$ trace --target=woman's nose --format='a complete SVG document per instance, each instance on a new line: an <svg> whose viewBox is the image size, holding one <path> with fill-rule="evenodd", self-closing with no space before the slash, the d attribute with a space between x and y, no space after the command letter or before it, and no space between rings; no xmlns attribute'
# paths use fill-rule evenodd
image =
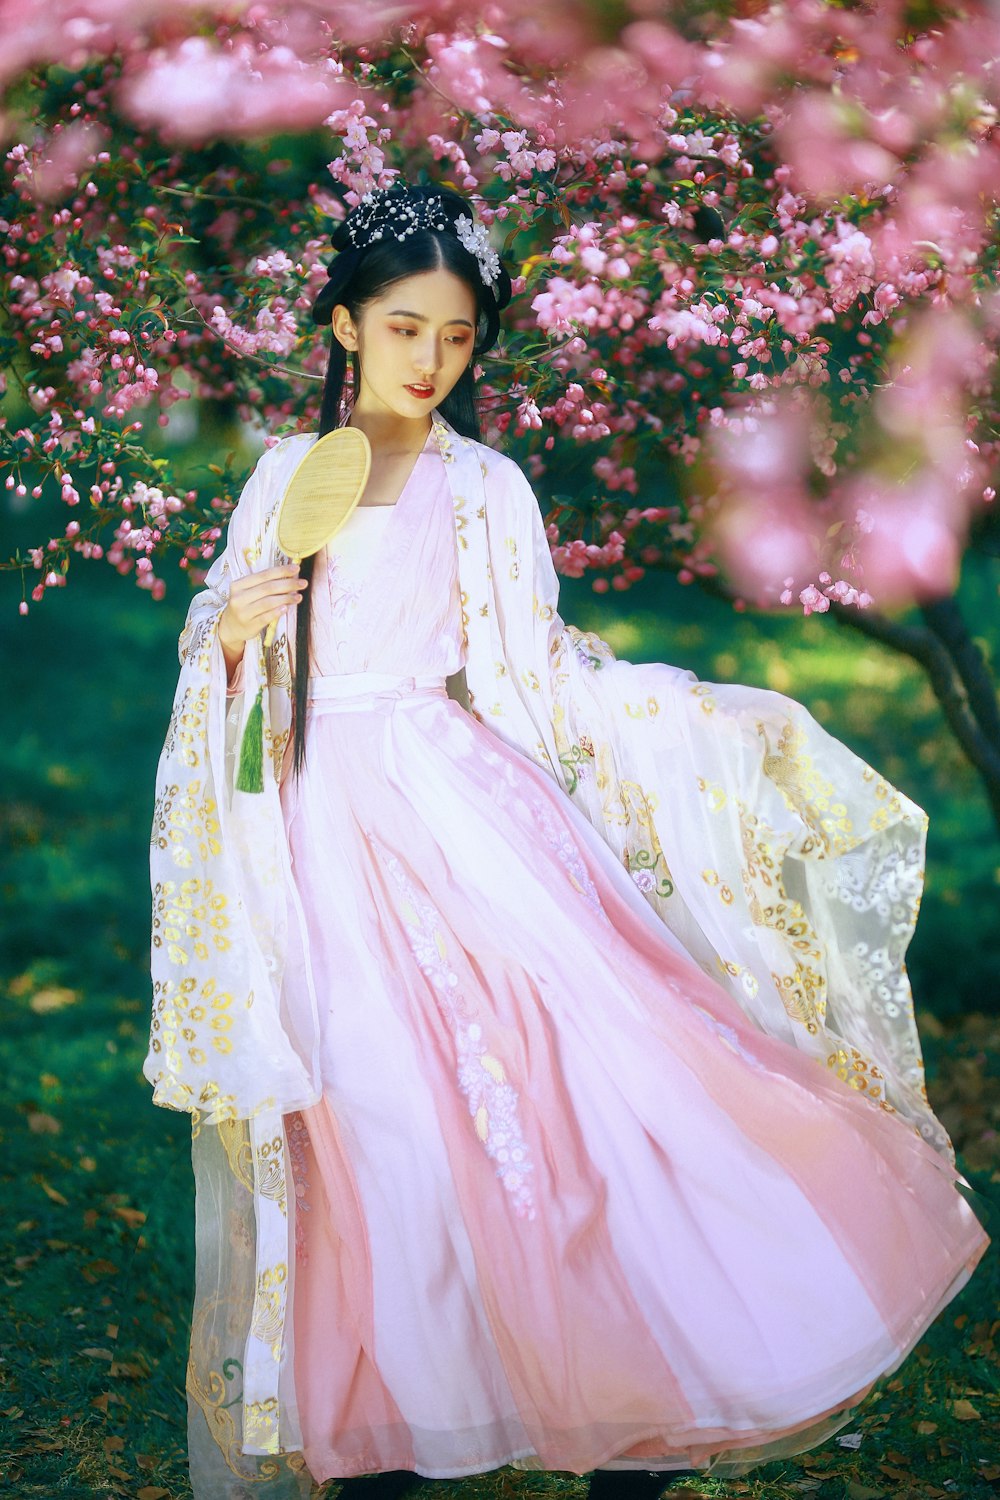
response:
<svg viewBox="0 0 1000 1500"><path fill-rule="evenodd" d="M436 372L440 364L440 357L436 339L426 338L420 342L419 347L415 350L414 363L416 369L420 374L429 376Z"/></svg>

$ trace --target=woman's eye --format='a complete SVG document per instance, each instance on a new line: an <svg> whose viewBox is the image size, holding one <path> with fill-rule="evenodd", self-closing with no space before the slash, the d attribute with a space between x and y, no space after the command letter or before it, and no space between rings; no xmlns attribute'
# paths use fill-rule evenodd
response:
<svg viewBox="0 0 1000 1500"><path fill-rule="evenodd" d="M391 330L395 333L406 337L415 336L415 330L408 328L402 328L398 327Z"/></svg>

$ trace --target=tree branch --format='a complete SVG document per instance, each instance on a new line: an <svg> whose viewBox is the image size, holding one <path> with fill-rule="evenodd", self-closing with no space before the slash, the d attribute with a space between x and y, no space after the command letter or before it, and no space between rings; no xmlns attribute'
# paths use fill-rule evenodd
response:
<svg viewBox="0 0 1000 1500"><path fill-rule="evenodd" d="M1000 741L992 739L973 711L963 677L953 661L950 651L934 631L926 626L902 625L873 610L860 610L833 605L831 611L837 621L910 657L923 667L951 730L966 755L981 777L997 827L1000 832Z"/></svg>
<svg viewBox="0 0 1000 1500"><path fill-rule="evenodd" d="M970 710L979 726L990 742L1000 750L1000 709L995 688L983 653L972 639L957 599L953 597L932 602L922 607L921 612L927 624L948 651L965 689Z"/></svg>

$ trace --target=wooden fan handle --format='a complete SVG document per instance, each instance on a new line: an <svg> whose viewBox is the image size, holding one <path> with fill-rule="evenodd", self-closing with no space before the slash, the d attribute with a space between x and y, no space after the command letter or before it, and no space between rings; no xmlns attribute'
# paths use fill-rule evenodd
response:
<svg viewBox="0 0 1000 1500"><path fill-rule="evenodd" d="M269 624L266 630L264 638L264 651L270 650L275 637L279 616ZM301 558L290 558L290 560L297 568L301 562Z"/></svg>

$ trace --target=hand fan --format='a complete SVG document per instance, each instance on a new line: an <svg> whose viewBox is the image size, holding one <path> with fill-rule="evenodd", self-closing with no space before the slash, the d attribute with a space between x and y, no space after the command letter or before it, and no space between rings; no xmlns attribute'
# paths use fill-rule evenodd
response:
<svg viewBox="0 0 1000 1500"><path fill-rule="evenodd" d="M358 504L367 482L371 463L371 447L365 434L359 428L345 427L328 433L311 446L292 474L282 501L277 523L277 546L296 564L319 551L336 535ZM273 643L277 621L272 621L265 635L265 649Z"/></svg>
<svg viewBox="0 0 1000 1500"><path fill-rule="evenodd" d="M294 469L281 503L277 523L278 546L296 565L325 546L344 525L362 496L370 473L371 449L366 435L357 428L346 427L334 430L316 441ZM247 716L242 739L236 783L237 791L263 793L263 683ZM268 625L264 639L265 651L272 645L278 620Z"/></svg>

